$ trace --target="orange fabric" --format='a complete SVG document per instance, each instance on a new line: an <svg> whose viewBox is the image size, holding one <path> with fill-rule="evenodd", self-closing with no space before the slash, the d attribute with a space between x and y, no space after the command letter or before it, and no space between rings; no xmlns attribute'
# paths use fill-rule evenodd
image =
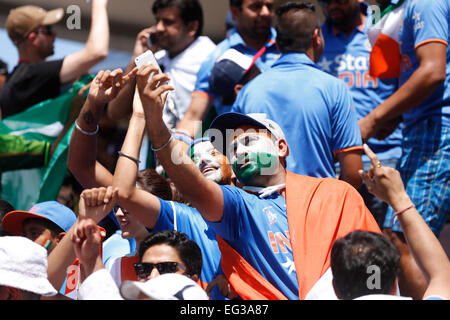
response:
<svg viewBox="0 0 450 320"><path fill-rule="evenodd" d="M363 230L377 232L381 232L375 220L357 191L349 184L333 178L315 178L287 172L286 179L286 201L290 238L299 286L299 299L303 300L314 285L330 267L330 255L332 246L335 240L342 237L355 230ZM221 238L217 236L219 248L222 255L222 269L228 280L240 297L245 300L283 300L288 299L261 275L232 248Z"/></svg>
<svg viewBox="0 0 450 320"><path fill-rule="evenodd" d="M395 40L384 34L380 34L372 49L370 56L370 61L369 63L370 67L369 72L372 77L384 79L394 78L398 78L400 76L401 64L401 56L399 43Z"/></svg>
<svg viewBox="0 0 450 320"><path fill-rule="evenodd" d="M139 262L139 258L138 254L133 256L125 256L121 258L121 270L120 268L121 275L121 282L128 280L131 281L138 281L138 278L136 274L134 269L133 264Z"/></svg>
<svg viewBox="0 0 450 320"><path fill-rule="evenodd" d="M221 260L221 267L229 282L233 287L237 294L244 300L287 300L287 298L261 275L242 257L228 244L218 235L217 236L218 245L222 255Z"/></svg>
<svg viewBox="0 0 450 320"><path fill-rule="evenodd" d="M303 300L316 282L320 279L330 266L330 255L332 246L335 240L342 237L355 230L363 230L377 232L381 232L375 220L356 189L344 182L333 178L314 178L287 172L286 179L286 201L290 238L299 286L299 298Z"/></svg>

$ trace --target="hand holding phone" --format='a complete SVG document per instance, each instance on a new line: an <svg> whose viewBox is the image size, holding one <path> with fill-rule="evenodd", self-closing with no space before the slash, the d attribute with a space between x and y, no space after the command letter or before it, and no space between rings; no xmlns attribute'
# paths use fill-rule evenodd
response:
<svg viewBox="0 0 450 320"><path fill-rule="evenodd" d="M150 64L159 69L159 73L162 73L162 71L159 65L154 56L153 52L151 50L147 50L146 52L135 58L135 63L136 65L139 69L146 64L150 63ZM151 73L149 77L149 81L154 74L154 73ZM158 86L160 85L159 83Z"/></svg>

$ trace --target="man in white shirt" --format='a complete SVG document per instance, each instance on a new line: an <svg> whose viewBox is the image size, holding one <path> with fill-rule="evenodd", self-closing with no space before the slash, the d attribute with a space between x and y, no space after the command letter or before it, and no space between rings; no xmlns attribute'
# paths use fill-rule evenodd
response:
<svg viewBox="0 0 450 320"><path fill-rule="evenodd" d="M134 59L141 54L148 50L152 50L163 72L169 74L171 84L175 89L167 103L164 112L164 119L169 128L174 128L176 123L182 118L191 101L191 94L194 88L199 68L204 59L215 49L216 45L207 36L201 36L203 27L203 13L201 5L198 0L155 0L152 9L157 24L141 31L137 37L132 57L127 72L135 67ZM134 92L135 83L134 81L121 91L117 98L111 102L108 111L109 117L116 120L124 117L131 112L132 101Z"/></svg>

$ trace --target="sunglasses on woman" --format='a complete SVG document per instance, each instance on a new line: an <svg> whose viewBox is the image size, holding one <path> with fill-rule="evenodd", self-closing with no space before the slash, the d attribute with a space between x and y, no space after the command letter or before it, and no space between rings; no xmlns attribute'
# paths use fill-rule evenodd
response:
<svg viewBox="0 0 450 320"><path fill-rule="evenodd" d="M135 270L136 275L141 279L145 279L151 274L152 270L156 267L160 275L168 273L176 273L179 267L184 271L186 271L187 267L180 263L168 261L169 262L151 263L134 263L133 266Z"/></svg>

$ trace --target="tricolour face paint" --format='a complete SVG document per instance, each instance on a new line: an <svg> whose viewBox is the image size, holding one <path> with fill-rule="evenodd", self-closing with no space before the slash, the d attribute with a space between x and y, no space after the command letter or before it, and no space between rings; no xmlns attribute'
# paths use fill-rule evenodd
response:
<svg viewBox="0 0 450 320"><path fill-rule="evenodd" d="M238 136L230 145L229 152L233 169L240 182L245 185L252 185L252 181L257 177L264 175L271 175L275 173L279 163L277 152L274 141L266 134L254 133L248 133Z"/></svg>
<svg viewBox="0 0 450 320"><path fill-rule="evenodd" d="M194 145L192 152L191 150L192 159L201 172L204 176L206 178L220 184L226 183L230 180L231 176L231 170L227 161L226 157L217 151L209 141L204 141Z"/></svg>

